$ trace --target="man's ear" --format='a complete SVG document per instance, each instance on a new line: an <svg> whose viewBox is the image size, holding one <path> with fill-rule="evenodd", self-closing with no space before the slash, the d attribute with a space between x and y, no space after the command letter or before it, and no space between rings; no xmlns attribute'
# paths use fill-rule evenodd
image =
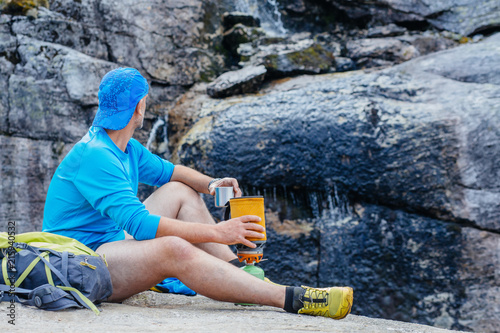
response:
<svg viewBox="0 0 500 333"><path fill-rule="evenodd" d="M143 100L141 100L137 103L134 113L137 113L139 115L144 116L143 112L141 111L142 107L141 108L141 103L143 103ZM144 111L145 113L145 110Z"/></svg>

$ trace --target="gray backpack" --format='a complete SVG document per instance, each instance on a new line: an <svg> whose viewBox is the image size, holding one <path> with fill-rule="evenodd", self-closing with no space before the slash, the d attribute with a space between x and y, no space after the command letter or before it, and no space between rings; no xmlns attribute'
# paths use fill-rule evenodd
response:
<svg viewBox="0 0 500 333"><path fill-rule="evenodd" d="M46 310L60 310L68 308L88 308L99 314L96 305L108 298L112 293L111 278L105 260L92 250L76 240L63 236L41 232L34 232L17 235L5 233L0 233L0 255L1 265L0 284L0 301L16 302L37 307Z"/></svg>

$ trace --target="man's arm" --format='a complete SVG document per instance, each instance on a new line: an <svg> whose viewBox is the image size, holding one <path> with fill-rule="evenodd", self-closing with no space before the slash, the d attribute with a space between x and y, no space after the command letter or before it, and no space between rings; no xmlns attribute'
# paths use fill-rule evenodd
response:
<svg viewBox="0 0 500 333"><path fill-rule="evenodd" d="M252 248L257 246L245 238L263 238L264 227L258 224L249 222L259 222L262 218L252 215L247 215L221 222L216 225L186 222L161 216L157 231L156 237L169 236L176 236L184 239L192 243L202 243L211 242L229 245L240 243Z"/></svg>
<svg viewBox="0 0 500 333"><path fill-rule="evenodd" d="M234 190L235 197L240 197L242 194L237 181L235 178L224 178L217 181L211 184L209 193L208 187L209 183L213 180L213 178L205 175L191 168L180 165L176 165L172 174L171 181L178 181L183 183L189 186L198 192L208 194L214 195L215 187L226 186L232 186Z"/></svg>
<svg viewBox="0 0 500 333"><path fill-rule="evenodd" d="M184 239L192 243L202 243L211 242L229 245L240 243L253 248L256 246L245 238L259 238L263 237L264 228L256 223L247 223L250 222L259 222L261 217L248 215L221 222L215 225L187 222L165 217L161 217L157 230L156 237L167 236L176 236ZM189 186L197 192L214 195L215 187L224 186L232 186L236 197L241 197L241 192L237 180L233 178L225 178L217 180L210 185L210 189L207 187L213 178L205 175L193 169L180 165L176 165L173 171L170 181L177 181Z"/></svg>

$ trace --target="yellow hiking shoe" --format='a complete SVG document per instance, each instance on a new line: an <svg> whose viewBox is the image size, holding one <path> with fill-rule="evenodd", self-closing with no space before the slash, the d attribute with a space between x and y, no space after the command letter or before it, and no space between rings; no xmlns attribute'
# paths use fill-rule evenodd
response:
<svg viewBox="0 0 500 333"><path fill-rule="evenodd" d="M314 288L302 286L305 290L304 294L300 296L300 301L304 304L298 311L299 314L303 314L328 317L335 319L343 319L350 313L353 302L353 289L349 287Z"/></svg>
<svg viewBox="0 0 500 333"><path fill-rule="evenodd" d="M264 281L277 286L286 287L286 285L282 285L274 282L269 279L270 278L264 277Z"/></svg>

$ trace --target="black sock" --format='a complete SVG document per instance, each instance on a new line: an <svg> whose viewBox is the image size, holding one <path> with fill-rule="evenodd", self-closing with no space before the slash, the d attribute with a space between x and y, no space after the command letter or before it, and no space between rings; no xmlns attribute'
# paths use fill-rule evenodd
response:
<svg viewBox="0 0 500 333"><path fill-rule="evenodd" d="M229 263L239 268L244 267L246 265L245 262L240 262L238 258L236 258L234 259L229 261Z"/></svg>
<svg viewBox="0 0 500 333"><path fill-rule="evenodd" d="M294 313L298 313L298 309L302 308L302 301L300 300L300 296L304 294L306 290L300 287L286 287L286 292L284 310L288 312Z"/></svg>

